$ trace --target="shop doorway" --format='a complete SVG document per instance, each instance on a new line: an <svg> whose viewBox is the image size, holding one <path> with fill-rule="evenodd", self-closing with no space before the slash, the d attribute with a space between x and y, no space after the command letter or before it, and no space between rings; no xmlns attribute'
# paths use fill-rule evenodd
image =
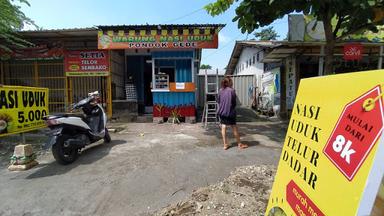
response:
<svg viewBox="0 0 384 216"><path fill-rule="evenodd" d="M299 68L299 80L302 79L306 78L317 77L319 74L319 64L317 63L300 63Z"/></svg>
<svg viewBox="0 0 384 216"><path fill-rule="evenodd" d="M152 109L153 103L151 88L152 76L152 68L150 63L146 63L152 58L148 55L133 55L126 57L126 63L127 83L133 84L135 87L137 95L138 114L152 113Z"/></svg>
<svg viewBox="0 0 384 216"><path fill-rule="evenodd" d="M144 59L144 103L145 107L144 112L146 114L152 114L153 112L153 98L151 90L152 80L152 68L150 63L147 63L147 61L151 59L149 56L145 56Z"/></svg>

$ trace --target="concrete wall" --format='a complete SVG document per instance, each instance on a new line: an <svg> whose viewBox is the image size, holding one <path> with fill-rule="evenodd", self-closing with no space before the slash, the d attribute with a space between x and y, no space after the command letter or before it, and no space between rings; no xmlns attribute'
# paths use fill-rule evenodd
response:
<svg viewBox="0 0 384 216"><path fill-rule="evenodd" d="M241 54L238 62L235 68L235 72L234 75L260 75L263 73L264 69L264 64L260 62L263 58L263 51L257 48L251 48L248 47L244 48Z"/></svg>
<svg viewBox="0 0 384 216"><path fill-rule="evenodd" d="M251 107L253 101L253 97L255 93L256 77L253 75L239 75L237 76L232 76L233 84L233 88L235 89L237 98L237 106ZM205 99L205 76L199 75L196 83L197 91L197 95L198 107L200 108L204 107ZM216 75L211 75L207 77L210 84L216 81ZM218 84L220 89L220 84L222 79L224 79L224 75L218 75ZM212 87L208 91L214 90Z"/></svg>

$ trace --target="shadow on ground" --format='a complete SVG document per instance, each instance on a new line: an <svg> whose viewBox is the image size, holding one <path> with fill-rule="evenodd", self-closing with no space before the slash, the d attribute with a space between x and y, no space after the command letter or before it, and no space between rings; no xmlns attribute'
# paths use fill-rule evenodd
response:
<svg viewBox="0 0 384 216"><path fill-rule="evenodd" d="M240 136L244 137L255 134L262 135L267 137L271 140L276 142L283 143L284 141L287 129L287 122L276 121L276 120L272 121L267 118L259 117L254 111L247 108L237 108L237 125L239 129ZM210 136L215 136L219 139L222 139L219 125L211 125L204 133ZM260 144L256 141L250 141L244 138L243 142L251 146ZM233 137L233 133L231 128L227 129L227 133L229 137Z"/></svg>
<svg viewBox="0 0 384 216"><path fill-rule="evenodd" d="M251 108L243 107L237 107L236 109L237 117L237 121L240 122L271 122L267 118L261 117L256 114ZM197 121L200 122L202 121L202 115L203 111L202 109L198 109L197 112Z"/></svg>
<svg viewBox="0 0 384 216"><path fill-rule="evenodd" d="M248 147L252 147L260 145L260 142L258 141L252 141L242 140L242 143L248 145ZM229 147L228 149L233 148L238 148L237 144L236 142L232 142Z"/></svg>
<svg viewBox="0 0 384 216"><path fill-rule="evenodd" d="M256 114L255 111L254 111L249 108L241 107L237 107L239 108L236 108L237 117L237 121L240 122L270 122L270 120L261 117Z"/></svg>
<svg viewBox="0 0 384 216"><path fill-rule="evenodd" d="M98 144L89 148L84 149L78 159L74 163L67 165L61 165L54 161L48 164L37 165L38 170L25 178L29 179L40 178L45 177L64 174L75 168L80 165L90 164L95 162L99 160L108 155L112 147L127 143L123 140L112 140L112 143L104 143Z"/></svg>

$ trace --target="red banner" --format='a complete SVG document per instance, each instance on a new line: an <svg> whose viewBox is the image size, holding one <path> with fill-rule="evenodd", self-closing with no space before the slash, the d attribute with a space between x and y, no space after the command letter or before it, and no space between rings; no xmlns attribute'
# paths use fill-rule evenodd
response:
<svg viewBox="0 0 384 216"><path fill-rule="evenodd" d="M64 63L66 76L108 76L110 68L109 63L109 58L108 51L100 50L85 50L81 51L65 51Z"/></svg>
<svg viewBox="0 0 384 216"><path fill-rule="evenodd" d="M358 98L346 105L324 149L324 153L342 173L346 176L349 181L351 181L358 171L376 142L383 129L383 103L381 98L376 101L372 110L367 111L363 109L363 105L366 100L378 97L381 93L379 85L373 89L367 92Z"/></svg>
<svg viewBox="0 0 384 216"><path fill-rule="evenodd" d="M288 184L286 188L286 197L287 201L293 210L296 214L297 215L311 215L324 216L324 214L307 195L299 187L292 179Z"/></svg>
<svg viewBox="0 0 384 216"><path fill-rule="evenodd" d="M363 46L360 44L348 44L344 45L344 60L348 61L349 60L361 60L362 58L363 50Z"/></svg>
<svg viewBox="0 0 384 216"><path fill-rule="evenodd" d="M38 44L32 47L18 48L13 48L11 52L0 49L0 58L6 60L10 59L31 60L42 60L59 59L63 58L63 48L61 43L52 43L48 44Z"/></svg>

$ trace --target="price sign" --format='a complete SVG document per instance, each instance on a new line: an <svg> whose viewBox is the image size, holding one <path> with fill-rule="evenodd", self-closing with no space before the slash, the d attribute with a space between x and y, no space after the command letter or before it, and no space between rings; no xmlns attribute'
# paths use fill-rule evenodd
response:
<svg viewBox="0 0 384 216"><path fill-rule="evenodd" d="M308 215L312 216L317 215L355 215L360 216L371 215L372 209L379 208L374 206L381 182L384 176L384 143L383 126L384 122L383 99L384 70L377 70L311 78L301 80L293 108L274 183L265 215Z"/></svg>
<svg viewBox="0 0 384 216"><path fill-rule="evenodd" d="M380 94L380 86L377 86L360 96L346 105L324 149L324 153L345 176L348 180L352 180L358 170L375 144L383 128L383 114L382 99L378 98L373 109L368 111L365 110L363 106L365 101L369 100L371 98L377 98Z"/></svg>
<svg viewBox="0 0 384 216"><path fill-rule="evenodd" d="M46 127L42 118L48 114L48 88L39 88L19 86L0 86L0 137L2 136L24 132L44 127Z"/></svg>

